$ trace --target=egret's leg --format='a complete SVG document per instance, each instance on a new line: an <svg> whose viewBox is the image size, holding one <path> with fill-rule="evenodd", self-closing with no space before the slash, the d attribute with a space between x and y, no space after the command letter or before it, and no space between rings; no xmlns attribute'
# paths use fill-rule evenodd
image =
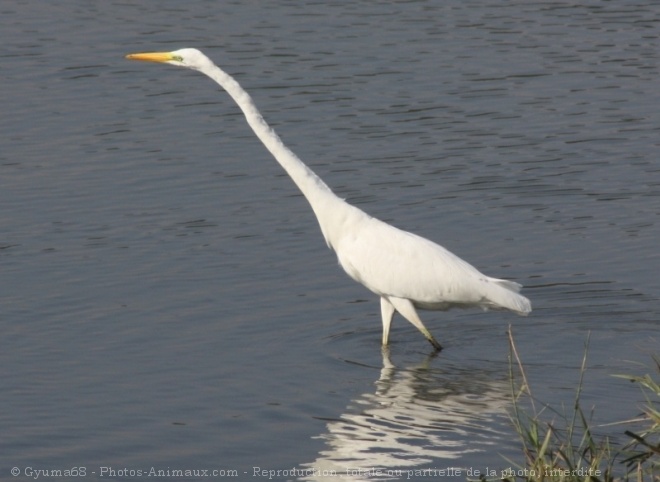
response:
<svg viewBox="0 0 660 482"><path fill-rule="evenodd" d="M383 328L382 337L382 345L384 346L388 345L389 339L389 334L392 320L395 310L394 306L389 302L387 298L381 296L380 300L381 304L381 311Z"/></svg>
<svg viewBox="0 0 660 482"><path fill-rule="evenodd" d="M411 301L407 299L390 297L387 299L392 306L405 318L421 331L421 332L436 350L440 351L442 349L440 344L435 339L425 326L419 317Z"/></svg>

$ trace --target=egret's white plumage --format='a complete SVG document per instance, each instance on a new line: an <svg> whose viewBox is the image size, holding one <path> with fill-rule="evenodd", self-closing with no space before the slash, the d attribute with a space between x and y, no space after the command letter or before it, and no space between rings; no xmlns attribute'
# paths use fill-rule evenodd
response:
<svg viewBox="0 0 660 482"><path fill-rule="evenodd" d="M277 134L265 121L247 92L230 76L218 67L197 49L182 49L171 52L129 54L128 59L167 63L196 70L208 76L225 89L243 111L247 121L257 136L286 171L308 200L316 216L327 245L336 252L340 263L349 276L380 296L383 327L382 343L387 346L392 316L396 310L421 331L433 346L439 350L440 346L423 324L415 309L444 310L454 307L479 307L483 309L507 309L524 316L532 310L530 301L518 293L521 287L518 283L489 277L436 243L411 233L403 231L370 216L336 196L326 184L290 150L283 143Z"/></svg>

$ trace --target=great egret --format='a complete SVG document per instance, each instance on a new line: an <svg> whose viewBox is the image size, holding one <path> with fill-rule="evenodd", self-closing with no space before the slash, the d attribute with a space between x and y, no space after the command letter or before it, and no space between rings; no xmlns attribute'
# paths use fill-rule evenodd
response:
<svg viewBox="0 0 660 482"><path fill-rule="evenodd" d="M187 48L170 52L135 53L127 55L127 59L164 63L199 71L218 83L234 100L242 110L250 127L303 193L314 211L327 244L337 255L340 264L349 276L380 297L382 321L382 344L387 346L393 316L396 311L419 329L436 350L441 350L441 346L424 325L415 309L446 310L453 307L479 307L483 309L507 309L524 316L532 310L530 301L518 293L522 285L511 281L489 277L438 244L417 235L403 231L371 216L340 198L305 164L287 147L260 114L249 94L229 75L217 66L199 50Z"/></svg>

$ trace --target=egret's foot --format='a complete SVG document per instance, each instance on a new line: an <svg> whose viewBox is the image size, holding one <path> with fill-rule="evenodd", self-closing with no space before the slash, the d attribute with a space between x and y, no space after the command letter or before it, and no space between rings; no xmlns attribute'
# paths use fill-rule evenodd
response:
<svg viewBox="0 0 660 482"><path fill-rule="evenodd" d="M435 348L436 352L440 352L442 350L442 346L432 337L431 337L428 339L434 348Z"/></svg>

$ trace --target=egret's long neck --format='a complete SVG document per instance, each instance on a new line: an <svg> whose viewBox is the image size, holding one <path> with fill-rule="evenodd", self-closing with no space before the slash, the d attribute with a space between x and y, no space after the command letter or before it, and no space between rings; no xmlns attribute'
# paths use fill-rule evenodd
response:
<svg viewBox="0 0 660 482"><path fill-rule="evenodd" d="M226 90L242 110L248 123L258 137L269 151L283 167L310 202L318 191L324 191L331 192L325 183L310 169L285 145L277 134L266 122L256 107L250 95L228 74L217 67L210 76Z"/></svg>
<svg viewBox="0 0 660 482"><path fill-rule="evenodd" d="M332 247L333 235L329 226L334 223L327 217L338 215L337 211L350 206L335 195L327 185L285 145L277 134L266 122L256 107L251 97L232 77L217 66L210 67L201 71L218 83L235 101L243 112L249 125L268 150L285 170L307 199L315 213L326 241Z"/></svg>

